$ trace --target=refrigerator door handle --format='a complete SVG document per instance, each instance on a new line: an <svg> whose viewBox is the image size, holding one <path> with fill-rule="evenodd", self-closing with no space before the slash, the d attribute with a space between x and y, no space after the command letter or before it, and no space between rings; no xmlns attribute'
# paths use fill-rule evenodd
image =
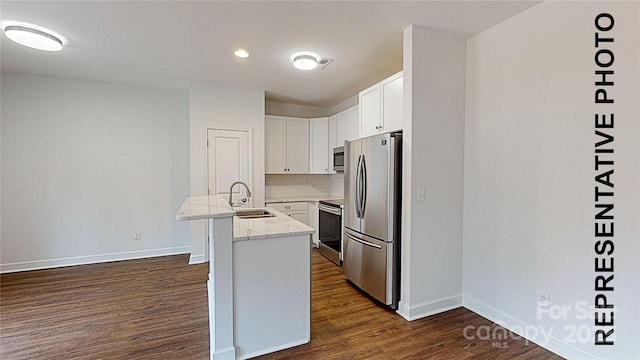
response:
<svg viewBox="0 0 640 360"><path fill-rule="evenodd" d="M358 171L358 175L357 179L358 187L357 191L358 195L357 203L359 211L359 217L360 219L364 219L363 205L362 200L363 202L363 165L364 155L359 155Z"/></svg>
<svg viewBox="0 0 640 360"><path fill-rule="evenodd" d="M361 204L360 209L361 217L364 219L366 207L367 189L367 174L365 156L363 153L362 158L362 166L361 164L362 169L361 174L362 178L361 191Z"/></svg>
<svg viewBox="0 0 640 360"><path fill-rule="evenodd" d="M355 184L354 198L356 214L357 218L361 219L360 204L360 179L361 159L362 155L359 155L358 160L357 167L356 165Z"/></svg>
<svg viewBox="0 0 640 360"><path fill-rule="evenodd" d="M345 235L352 240L360 243L367 246L373 247L378 249L382 249L382 246L366 241L355 237L345 232Z"/></svg>

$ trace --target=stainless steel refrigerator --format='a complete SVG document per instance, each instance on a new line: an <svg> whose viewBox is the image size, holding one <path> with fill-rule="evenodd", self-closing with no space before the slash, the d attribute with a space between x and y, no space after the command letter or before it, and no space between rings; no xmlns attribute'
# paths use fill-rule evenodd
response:
<svg viewBox="0 0 640 360"><path fill-rule="evenodd" d="M344 246L343 263L345 276L352 283L389 307L397 309L399 297L399 264L401 191L402 133L388 133L351 141L345 144L345 168L344 172L345 190L344 200L345 204L344 234L343 238Z"/></svg>

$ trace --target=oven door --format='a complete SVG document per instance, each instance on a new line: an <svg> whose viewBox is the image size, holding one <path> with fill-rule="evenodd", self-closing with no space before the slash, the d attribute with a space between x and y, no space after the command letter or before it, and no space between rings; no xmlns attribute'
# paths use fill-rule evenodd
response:
<svg viewBox="0 0 640 360"><path fill-rule="evenodd" d="M319 249L320 253L336 264L341 266L342 260L342 209L329 206L323 204L319 204L319 221L318 225L319 245Z"/></svg>

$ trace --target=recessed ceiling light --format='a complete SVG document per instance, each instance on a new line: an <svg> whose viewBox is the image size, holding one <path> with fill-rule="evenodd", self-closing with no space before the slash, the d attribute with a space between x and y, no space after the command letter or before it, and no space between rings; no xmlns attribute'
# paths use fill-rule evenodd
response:
<svg viewBox="0 0 640 360"><path fill-rule="evenodd" d="M40 50L49 51L58 51L62 49L63 45L62 41L56 36L42 30L22 25L9 25L4 28L5 35L11 40L21 45Z"/></svg>
<svg viewBox="0 0 640 360"><path fill-rule="evenodd" d="M299 52L292 55L291 57L294 67L301 70L311 70L316 68L321 57L314 53L304 51L306 52Z"/></svg>
<svg viewBox="0 0 640 360"><path fill-rule="evenodd" d="M239 49L235 51L234 54L236 57L245 58L249 57L249 53L245 50L243 49Z"/></svg>

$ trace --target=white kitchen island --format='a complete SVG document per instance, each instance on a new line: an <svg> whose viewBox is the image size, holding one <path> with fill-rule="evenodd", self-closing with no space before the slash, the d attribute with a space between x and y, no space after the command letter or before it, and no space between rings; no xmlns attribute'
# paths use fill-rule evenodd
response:
<svg viewBox="0 0 640 360"><path fill-rule="evenodd" d="M209 223L210 268L208 285L209 301L210 346L210 359L245 359L306 343L310 341L311 250L311 235L314 229L270 208L265 208L277 216L257 219L239 219L222 196L196 196L187 198L176 216L177 220L196 220L207 219Z"/></svg>

